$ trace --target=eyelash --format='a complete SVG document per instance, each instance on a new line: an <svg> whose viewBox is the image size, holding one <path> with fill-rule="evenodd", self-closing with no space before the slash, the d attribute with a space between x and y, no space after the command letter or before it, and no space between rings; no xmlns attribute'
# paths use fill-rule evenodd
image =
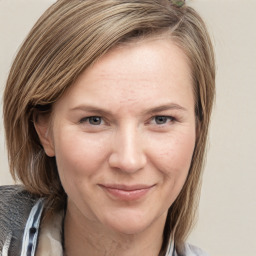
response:
<svg viewBox="0 0 256 256"><path fill-rule="evenodd" d="M173 116L157 115L158 116L153 116L148 123L151 123L149 122L154 121L156 125L162 126L169 122L172 123L176 121L176 120ZM85 117L80 120L79 123L83 123L88 122L90 125L95 126L101 125L103 121L102 117L98 116L88 116L90 117ZM157 123L159 120L157 122L156 119L159 118L161 122L161 118L163 122L164 123ZM93 121L98 121L95 119L98 119L99 123L97 124L91 122Z"/></svg>
<svg viewBox="0 0 256 256"><path fill-rule="evenodd" d="M90 117L85 117L80 120L79 123L83 123L87 122L92 125L95 126L100 125L101 124L103 120L102 121L102 117L98 116L88 116ZM90 122L94 119L95 122L95 119L99 119L100 121L100 123L98 124L93 124Z"/></svg>
<svg viewBox="0 0 256 256"><path fill-rule="evenodd" d="M176 119L172 116L158 115L153 117L152 116L151 120L154 120L156 125L160 125L158 126L164 125L169 122L172 123L176 121ZM165 123L157 123L156 118L162 119L164 122Z"/></svg>

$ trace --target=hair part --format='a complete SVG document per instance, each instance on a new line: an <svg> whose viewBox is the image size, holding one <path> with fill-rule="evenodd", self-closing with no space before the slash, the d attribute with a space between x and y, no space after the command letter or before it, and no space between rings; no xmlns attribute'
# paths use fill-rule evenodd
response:
<svg viewBox="0 0 256 256"><path fill-rule="evenodd" d="M81 73L112 48L124 43L165 34L184 51L190 63L195 101L195 111L197 119L197 138L189 174L180 194L169 210L163 237L163 244L160 255L165 255L170 235L174 238L176 245L181 248L193 224L196 214L201 184L202 171L205 155L208 130L211 112L215 94L215 67L213 49L205 24L195 10L185 5L179 8L167 0L71 0L73 1L59 0L48 9L37 22L22 45L11 68L4 94L4 121L10 170L14 178L18 178L30 192L47 198L49 212L62 208L66 200L66 195L61 184L58 173L55 158L46 156L34 127L37 115L50 115L52 106L73 83Z"/></svg>

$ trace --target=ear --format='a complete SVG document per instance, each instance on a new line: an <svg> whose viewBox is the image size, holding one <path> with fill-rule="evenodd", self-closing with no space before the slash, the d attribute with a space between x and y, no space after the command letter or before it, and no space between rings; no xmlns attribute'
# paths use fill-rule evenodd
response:
<svg viewBox="0 0 256 256"><path fill-rule="evenodd" d="M49 157L53 157L55 156L55 152L53 138L51 130L50 114L34 114L34 119L33 117L34 122L34 126L40 140L41 144L43 147L45 152Z"/></svg>

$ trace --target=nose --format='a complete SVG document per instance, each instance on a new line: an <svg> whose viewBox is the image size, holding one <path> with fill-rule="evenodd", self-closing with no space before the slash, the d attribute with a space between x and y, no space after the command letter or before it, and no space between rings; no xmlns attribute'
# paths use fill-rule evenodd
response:
<svg viewBox="0 0 256 256"><path fill-rule="evenodd" d="M147 159L144 151L144 147L140 133L134 129L130 127L125 127L124 129L117 131L113 140L113 146L111 154L109 158L109 165L113 168L118 169L123 172L134 173L142 169L146 164Z"/></svg>

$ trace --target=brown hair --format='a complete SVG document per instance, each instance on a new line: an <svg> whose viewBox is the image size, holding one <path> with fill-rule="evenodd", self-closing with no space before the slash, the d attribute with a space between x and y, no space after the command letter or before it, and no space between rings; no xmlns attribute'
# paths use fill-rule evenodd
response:
<svg viewBox="0 0 256 256"><path fill-rule="evenodd" d="M172 235L178 247L182 246L192 226L197 208L200 189L202 169L204 160L208 129L215 90L215 66L212 45L204 23L194 9L185 5L180 6L180 1L156 0L59 0L44 13L32 29L19 51L11 69L4 94L4 121L10 168L13 177L21 180L28 191L47 198L48 209L57 209L63 206L66 196L59 179L55 158L48 157L44 151L34 127L34 113L51 113L52 106L61 96L66 89L75 81L79 74L109 50L119 44L135 39L162 34L168 35L186 54L190 62L194 85L195 103L195 111L197 119L197 138L189 174L182 190L178 197L169 210L164 232L162 249L159 255L164 255L170 235Z"/></svg>

